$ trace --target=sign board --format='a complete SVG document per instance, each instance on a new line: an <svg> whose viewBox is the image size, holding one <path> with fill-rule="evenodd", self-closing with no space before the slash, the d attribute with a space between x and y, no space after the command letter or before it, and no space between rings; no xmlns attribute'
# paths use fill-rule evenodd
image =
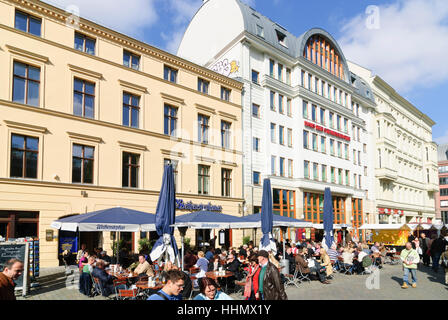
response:
<svg viewBox="0 0 448 320"><path fill-rule="evenodd" d="M6 264L9 260L14 258L20 260L24 262L24 271L22 275L18 279L14 281L16 284L15 290L22 290L22 295L26 296L28 290L29 282L29 243L25 242L22 243L18 242L0 243L0 272L3 271Z"/></svg>

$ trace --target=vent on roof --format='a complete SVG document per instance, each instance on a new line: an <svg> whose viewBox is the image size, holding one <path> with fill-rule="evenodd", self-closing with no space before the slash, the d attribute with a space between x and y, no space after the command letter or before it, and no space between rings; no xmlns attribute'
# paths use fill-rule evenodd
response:
<svg viewBox="0 0 448 320"><path fill-rule="evenodd" d="M282 45L286 47L286 35L278 30L276 30L277 38L278 38L278 42Z"/></svg>

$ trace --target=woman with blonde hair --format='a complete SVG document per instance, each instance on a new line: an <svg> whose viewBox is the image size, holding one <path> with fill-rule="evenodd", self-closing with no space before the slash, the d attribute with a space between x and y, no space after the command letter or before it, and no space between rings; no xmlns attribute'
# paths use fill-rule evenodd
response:
<svg viewBox="0 0 448 320"><path fill-rule="evenodd" d="M205 258L205 255L203 251L199 251L198 254L197 253L199 259L197 261L195 265L195 267L200 268L200 272L195 276L198 278L206 277L205 276L205 274L208 270L208 265L209 261Z"/></svg>
<svg viewBox="0 0 448 320"><path fill-rule="evenodd" d="M323 248L321 248L320 251L320 263L321 267L325 267L326 268L326 272L327 278L332 276L331 275L333 274L333 270L330 258L327 253L327 251Z"/></svg>

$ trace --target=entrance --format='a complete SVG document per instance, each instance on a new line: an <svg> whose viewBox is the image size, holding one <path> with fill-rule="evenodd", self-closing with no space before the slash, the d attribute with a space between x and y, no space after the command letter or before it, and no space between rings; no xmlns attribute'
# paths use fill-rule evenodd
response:
<svg viewBox="0 0 448 320"><path fill-rule="evenodd" d="M196 247L199 247L197 248L202 249L208 247L212 245L211 240L211 234L212 230L208 229L206 230L196 230Z"/></svg>
<svg viewBox="0 0 448 320"><path fill-rule="evenodd" d="M99 247L101 246L100 242L100 238L102 238L102 233L100 232L80 232L80 245L85 244L86 246L86 250L90 253L94 253L94 249Z"/></svg>

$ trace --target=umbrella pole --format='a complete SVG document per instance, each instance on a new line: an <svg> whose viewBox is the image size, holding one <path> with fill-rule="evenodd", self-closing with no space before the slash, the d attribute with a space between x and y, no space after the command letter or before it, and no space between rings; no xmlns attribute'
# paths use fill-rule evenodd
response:
<svg viewBox="0 0 448 320"><path fill-rule="evenodd" d="M181 248L181 268L183 272L184 270L184 238L182 235L181 239L182 243Z"/></svg>

